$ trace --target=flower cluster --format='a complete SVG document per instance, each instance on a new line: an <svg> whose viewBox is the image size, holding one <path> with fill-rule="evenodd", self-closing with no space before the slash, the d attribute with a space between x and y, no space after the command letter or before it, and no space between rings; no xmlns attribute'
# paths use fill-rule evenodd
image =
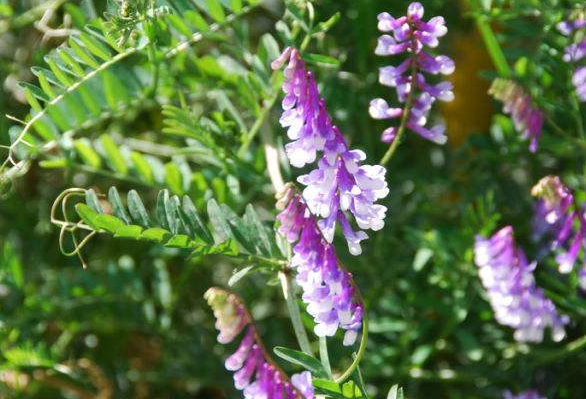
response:
<svg viewBox="0 0 586 399"><path fill-rule="evenodd" d="M569 322L568 316L558 316L556 306L544 296L543 290L537 287L533 274L536 263L528 264L523 251L515 246L512 227L507 226L496 233L490 238L477 237L475 245L475 262L479 268L479 274L488 296L498 322L515 329L514 337L517 341L526 342L542 342L545 328L550 327L552 331L552 337L554 341L561 341L565 336L564 326Z"/></svg>
<svg viewBox="0 0 586 399"><path fill-rule="evenodd" d="M337 222L339 223L348 242L350 252L355 255L361 254L360 242L369 236L362 230L354 231L345 213L347 211L353 215L359 228L364 229L380 230L384 225L386 207L375 203L379 199L386 197L389 192L385 178L386 169L381 166L361 165L366 157L362 151L350 149L338 128L334 126L326 109L325 102L319 95L318 89L312 73L306 69L305 64L297 50L293 48L287 48L279 58L273 62L273 69L279 68L288 60L283 88L286 94L282 102L283 113L280 119L282 126L288 128L287 133L292 142L288 143L285 148L292 166L299 167L313 163L321 152L316 169L298 178L299 182L307 187L302 191L307 205L313 214L320 218L319 225L328 242L332 242Z"/></svg>
<svg viewBox="0 0 586 399"><path fill-rule="evenodd" d="M563 58L566 63L577 63L585 57L586 57L586 37L583 35L576 35L576 41L566 47ZM560 22L557 26L558 30L565 36L570 36L586 27L586 16L579 14L574 16L571 20ZM576 89L576 93L582 102L586 101L586 66L582 65L575 69L572 78L572 82Z"/></svg>
<svg viewBox="0 0 586 399"><path fill-rule="evenodd" d="M291 243L295 243L291 265L297 272L296 280L303 290L302 300L307 304L307 310L314 318L316 324L315 332L319 337L333 336L339 328L345 331L343 345L353 345L362 326L363 305L355 300L355 288L352 281L352 275L341 267L336 255L334 247L323 236L314 217L309 210L304 199L288 187L281 202L286 204L285 208L277 217L280 222L279 232Z"/></svg>
<svg viewBox="0 0 586 399"><path fill-rule="evenodd" d="M544 116L541 110L532 104L531 96L524 91L524 89L509 79L498 78L493 81L488 93L503 103L503 112L511 115L514 124L517 131L521 132L523 139L530 139L530 144L529 148L531 152L537 151L538 141L542 131Z"/></svg>
<svg viewBox="0 0 586 399"><path fill-rule="evenodd" d="M532 188L532 195L538 198L534 219L537 240L546 235L551 243L549 250L561 250L556 257L560 273L569 273L573 268L581 249L586 247L586 223L583 210L572 210L574 197L570 189L563 184L558 176L545 176ZM586 267L582 267L579 273L579 278L582 288L586 290Z"/></svg>
<svg viewBox="0 0 586 399"><path fill-rule="evenodd" d="M513 395L510 391L506 391L503 396L503 399L545 399L547 398L541 396L538 392L537 390L528 390L523 392L522 392L517 395Z"/></svg>
<svg viewBox="0 0 586 399"><path fill-rule="evenodd" d="M392 32L392 36L386 33L379 38L375 53L380 56L407 54L407 58L398 66L387 66L380 69L379 80L381 84L395 88L399 102L405 104L405 108L391 108L383 98L372 99L369 111L371 116L376 119L385 119L404 118L404 125L424 138L443 145L447 140L445 133L445 126L438 124L429 129L425 127L430 109L436 100L451 101L454 97L451 83L446 81L436 84L427 83L424 73L435 75L439 74L448 75L454 72L455 62L445 55L434 56L423 48L436 48L439 43L438 39L447 33L444 18L440 16L431 18L428 22L423 21L424 8L420 3L414 2L408 6L407 15L396 18L385 12L378 15L378 29L383 32ZM394 141L398 133L398 127L390 127L384 131L381 138L383 142L390 143Z"/></svg>
<svg viewBox="0 0 586 399"><path fill-rule="evenodd" d="M216 327L219 331L218 342L225 344L230 343L245 330L244 336L235 352L225 360L226 369L234 372L234 384L237 389L242 390L246 399L283 399L314 399L313 386L311 382L311 374L306 372L292 376L290 382L284 372L270 360L263 348L250 316L241 301L233 294L218 288L210 288L204 296L214 313L216 320Z"/></svg>

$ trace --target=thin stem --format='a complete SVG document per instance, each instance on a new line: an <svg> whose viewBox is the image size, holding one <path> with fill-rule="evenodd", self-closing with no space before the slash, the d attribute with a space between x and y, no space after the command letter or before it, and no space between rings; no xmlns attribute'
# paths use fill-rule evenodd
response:
<svg viewBox="0 0 586 399"><path fill-rule="evenodd" d="M417 77L417 71L418 73L416 55L413 53L411 63L411 73L410 80L411 88L409 92L401 118L400 124L398 128L396 136L393 141L391 145L381 160L379 165L384 165L389 162L402 140L402 138L406 129L406 126L414 99L415 85Z"/></svg>
<svg viewBox="0 0 586 399"><path fill-rule="evenodd" d="M332 378L332 372L330 363L326 337L320 337L319 340L319 346L320 360L330 379Z"/></svg>
<svg viewBox="0 0 586 399"><path fill-rule="evenodd" d="M536 362L539 364L544 364L549 363L553 361L559 360L572 355L577 352L586 347L586 335L585 335L569 343L563 348L559 351L545 355Z"/></svg>
<svg viewBox="0 0 586 399"><path fill-rule="evenodd" d="M474 17L476 24L485 44L487 50L496 70L500 76L508 78L513 74L500 45L485 15L482 14L481 6L477 0L467 0L474 12Z"/></svg>
<svg viewBox="0 0 586 399"><path fill-rule="evenodd" d="M359 349L354 358L354 360L348 369L339 377L334 381L337 383L342 383L348 379L354 372L357 368L364 354L366 347L368 335L368 318L367 313L365 310L363 317L362 335Z"/></svg>
<svg viewBox="0 0 586 399"><path fill-rule="evenodd" d="M279 278L282 288L284 297L286 301L289 314L294 330L300 349L305 353L311 356L313 355L307 334L301 320L300 310L297 304L295 295L293 291L292 280L290 274L285 272L279 272Z"/></svg>
<svg viewBox="0 0 586 399"><path fill-rule="evenodd" d="M571 96L571 99L572 105L574 109L573 112L575 119L577 128L579 133L582 138L586 138L586 131L585 131L581 113L580 111L580 107L579 102L575 93Z"/></svg>
<svg viewBox="0 0 586 399"><path fill-rule="evenodd" d="M380 165L384 165L389 162L399 145L402 140L405 130L406 124L409 114L413 99L413 90L410 91L402 116L400 125L397 132L396 136L393 142L379 163Z"/></svg>
<svg viewBox="0 0 586 399"><path fill-rule="evenodd" d="M262 126L266 120L279 96L279 90L275 89L274 88L274 93L270 97L265 103L264 106L254 124L246 136L244 137L243 142L237 154L241 158L245 155L250 145L260 130ZM270 79L272 80L278 75L275 71Z"/></svg>

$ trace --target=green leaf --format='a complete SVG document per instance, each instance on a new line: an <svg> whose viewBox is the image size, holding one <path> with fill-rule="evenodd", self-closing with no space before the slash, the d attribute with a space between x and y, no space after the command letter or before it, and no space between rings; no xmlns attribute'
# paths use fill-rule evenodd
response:
<svg viewBox="0 0 586 399"><path fill-rule="evenodd" d="M165 213L167 218L167 222L170 230L173 234L179 234L180 230L182 224L180 218L179 210L181 206L180 200L177 196L173 196L167 199L166 198L164 203L165 209Z"/></svg>
<svg viewBox="0 0 586 399"><path fill-rule="evenodd" d="M53 159L44 160L39 162L39 166L46 169L59 169L64 168L66 167L68 163L66 159L64 158L51 158Z"/></svg>
<svg viewBox="0 0 586 399"><path fill-rule="evenodd" d="M315 33L320 32L325 32L332 28L339 20L341 16L340 12L336 12L335 14L326 21L319 23L314 30Z"/></svg>
<svg viewBox="0 0 586 399"><path fill-rule="evenodd" d="M128 191L127 198L128 210L133 221L137 223L143 227L147 227L151 226L151 221L147 211L146 210L140 197L135 190Z"/></svg>
<svg viewBox="0 0 586 399"><path fill-rule="evenodd" d="M149 164L145 158L139 153L134 151L130 153L130 158L133 163L136 173L140 176L142 180L150 184L154 182L153 172Z"/></svg>
<svg viewBox="0 0 586 399"><path fill-rule="evenodd" d="M232 287L232 286L236 285L239 281L249 273L254 270L256 266L254 265L250 265L252 266L247 266L239 270L231 276L228 282L228 286Z"/></svg>
<svg viewBox="0 0 586 399"><path fill-rule="evenodd" d="M268 65L274 60L279 57L280 53L279 45L273 36L269 34L264 34L261 39L261 43L265 58L263 61Z"/></svg>
<svg viewBox="0 0 586 399"><path fill-rule="evenodd" d="M169 193L167 189L159 191L157 197L155 211L157 220L161 226L167 230L171 230L168 222L167 215L166 204L169 199Z"/></svg>
<svg viewBox="0 0 586 399"><path fill-rule="evenodd" d="M242 0L230 0L230 6L233 12L238 13L240 13L242 10Z"/></svg>
<svg viewBox="0 0 586 399"><path fill-rule="evenodd" d="M110 233L115 234L117 230L126 226L121 220L111 215L105 214L100 214L96 216L95 220L99 228L105 231Z"/></svg>
<svg viewBox="0 0 586 399"><path fill-rule="evenodd" d="M149 240L155 241L159 243L161 243L167 240L171 235L171 233L167 230L160 228L156 227L152 227L154 228L149 228L143 231L142 234L142 238Z"/></svg>
<svg viewBox="0 0 586 399"><path fill-rule="evenodd" d="M421 271L423 268L433 256L434 252L431 249L423 247L424 248L419 248L415 255L413 262L413 269L416 271Z"/></svg>
<svg viewBox="0 0 586 399"><path fill-rule="evenodd" d="M217 22L221 23L226 21L226 16L222 6L219 0L206 0L207 8L207 10L212 18Z"/></svg>
<svg viewBox="0 0 586 399"><path fill-rule="evenodd" d="M104 211L102 207L98 198L98 197L93 189L88 189L85 194L86 204L95 212L100 214L104 213Z"/></svg>
<svg viewBox="0 0 586 399"><path fill-rule="evenodd" d="M342 385L342 395L346 398L358 398L362 397L362 394L359 388L354 382L355 381L350 380Z"/></svg>
<svg viewBox="0 0 586 399"><path fill-rule="evenodd" d="M164 168L165 172L165 180L167 185L172 192L176 194L180 195L184 194L183 183L183 177L181 172L177 166L174 162L170 162L165 164Z"/></svg>
<svg viewBox="0 0 586 399"><path fill-rule="evenodd" d="M86 33L81 33L78 37L74 37L74 40L83 48L87 48L91 53L104 61L107 61L111 59L110 51L108 50L106 46L101 43L88 34Z"/></svg>
<svg viewBox="0 0 586 399"><path fill-rule="evenodd" d="M200 215L192 201L189 196L183 196L183 205L181 210L185 216L184 219L189 225L189 227L195 234L195 236L200 238L204 241L209 244L214 244L214 239L211 233L200 216Z"/></svg>
<svg viewBox="0 0 586 399"><path fill-rule="evenodd" d="M253 225L249 225L243 222L243 220L238 217L233 210L224 204L221 204L220 208L225 220L229 223L232 236L250 253L256 253L256 245L259 239Z"/></svg>
<svg viewBox="0 0 586 399"><path fill-rule="evenodd" d="M117 78L115 74L109 71L106 71L102 73L103 80L105 97L108 104L111 109L116 109L120 102L127 103L129 100L129 96L125 85Z"/></svg>
<svg viewBox="0 0 586 399"><path fill-rule="evenodd" d="M339 67L341 62L337 59L329 56L318 54L305 54L304 59L310 64L333 67Z"/></svg>
<svg viewBox="0 0 586 399"><path fill-rule="evenodd" d="M98 214L86 205L82 203L79 203L74 206L76 211L80 217L87 225L96 230L99 230L98 223L96 219Z"/></svg>
<svg viewBox="0 0 586 399"><path fill-rule="evenodd" d="M398 384L394 384L388 392L387 399L404 399L404 395L403 390Z"/></svg>
<svg viewBox="0 0 586 399"><path fill-rule="evenodd" d="M69 40L69 44L71 48L80 60L85 64L89 66L93 69L97 69L100 65L91 54L85 51L83 47L79 44L80 43L73 38Z"/></svg>
<svg viewBox="0 0 586 399"><path fill-rule="evenodd" d="M358 386L353 381L349 381L340 386L341 385L331 380L320 378L313 378L312 382L314 386L317 390L322 392L330 396L342 399L347 398L351 399L355 398L359 398L363 397L362 393Z"/></svg>
<svg viewBox="0 0 586 399"><path fill-rule="evenodd" d="M327 378L328 374L319 361L313 357L303 352L283 347L274 347L274 353L281 358L293 364L298 365L311 372L314 377L321 378Z"/></svg>
<svg viewBox="0 0 586 399"><path fill-rule="evenodd" d="M144 229L140 226L134 225L127 225L118 229L114 235L114 237L121 238L127 238L139 240L141 238L141 234L143 230Z"/></svg>
<svg viewBox="0 0 586 399"><path fill-rule="evenodd" d="M118 146L110 136L104 133L100 138L100 142L105 153L106 158L113 170L123 175L127 175L128 171L128 167L122 155Z"/></svg>
<svg viewBox="0 0 586 399"><path fill-rule="evenodd" d="M210 29L209 25L206 21L201 15L201 14L194 10L189 10L185 12L183 17L188 23L196 29L201 32L205 32Z"/></svg>
<svg viewBox="0 0 586 399"><path fill-rule="evenodd" d="M108 194L108 199L112 207L113 214L124 222L125 224L130 225L132 222L130 218L127 213L123 203L117 190L116 187L110 187Z"/></svg>
<svg viewBox="0 0 586 399"><path fill-rule="evenodd" d="M233 237L232 232L230 226L226 220L223 213L215 200L212 199L207 202L207 211L210 222L215 233L214 238L216 244L223 242Z"/></svg>
<svg viewBox="0 0 586 399"><path fill-rule="evenodd" d="M101 169L102 161L98 153L94 150L86 139L81 139L74 141L74 147L78 155L80 156L84 163L95 169Z"/></svg>
<svg viewBox="0 0 586 399"><path fill-rule="evenodd" d="M167 14L166 18L170 25L174 28L182 35L186 37L190 37L193 33L185 23L179 16L172 14Z"/></svg>
<svg viewBox="0 0 586 399"><path fill-rule="evenodd" d="M177 235L175 235L170 238L165 244L165 246L169 247L178 248L190 248L192 245L192 241L189 236L181 234Z"/></svg>
<svg viewBox="0 0 586 399"><path fill-rule="evenodd" d="M274 235L270 235L260 219L260 218L252 205L248 204L246 208L245 214L243 219L245 224L249 226L254 230L254 237L258 239L258 242L256 244L260 251L263 255L269 257L273 257L274 254L273 249L277 247L274 239Z"/></svg>

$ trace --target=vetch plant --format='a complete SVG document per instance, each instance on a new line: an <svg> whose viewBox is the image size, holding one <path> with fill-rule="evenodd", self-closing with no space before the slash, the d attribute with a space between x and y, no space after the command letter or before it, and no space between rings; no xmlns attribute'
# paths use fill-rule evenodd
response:
<svg viewBox="0 0 586 399"><path fill-rule="evenodd" d="M361 165L361 161L366 160L366 154L359 150L350 150L340 131L333 123L326 109L325 101L319 97L318 88L312 73L307 70L298 50L288 47L272 65L273 69L279 68L288 59L283 86L285 94L282 105L284 111L280 119L282 126L287 127L287 135L293 141L285 146L289 160L294 167L301 167L315 161L318 152L322 152L316 169L305 175L299 177L298 181L307 187L302 192L310 212L321 219L317 222L328 243L333 241L336 224L339 223L353 255L359 255L361 251L360 242L368 237L364 231L354 231L345 213L347 211L353 215L360 229L382 230L387 208L374 202L385 197L389 192L385 178L386 170L382 166Z"/></svg>
<svg viewBox="0 0 586 399"><path fill-rule="evenodd" d="M574 196L568 187L564 185L558 176L545 176L532 189L531 193L538 199L535 209L534 223L536 227L536 239L539 240L545 236L545 241L549 250L558 252L555 258L559 271L566 274L572 271L582 248L586 248L586 221L584 217L585 204L574 205ZM582 288L586 290L586 269L583 265L578 272L579 282Z"/></svg>
<svg viewBox="0 0 586 399"><path fill-rule="evenodd" d="M586 396L585 317L586 253L586 143L584 7L579 0L433 2L402 4L396 2L311 0L101 0L32 2L0 0L0 114L15 115L0 121L0 149L5 155L0 174L0 396L34 399L49 397L85 398L242 397L249 399L409 399L428 398L582 399ZM404 154L393 169L384 168L403 142ZM421 139L404 140L408 130L435 144L429 148ZM381 137L377 120L389 121ZM528 139L530 152L516 143Z"/></svg>
<svg viewBox="0 0 586 399"><path fill-rule="evenodd" d="M213 309L216 320L216 327L219 331L218 342L225 344L231 343L241 332L246 331L236 351L225 362L226 369L234 372L234 383L236 388L243 391L244 397L248 399L262 398L313 399L314 397L310 373L306 372L292 376L290 381L284 373L270 358L264 348L250 315L241 301L232 293L216 288L210 288L204 295L209 305Z"/></svg>
<svg viewBox="0 0 586 399"><path fill-rule="evenodd" d="M568 63L576 65L575 69L572 76L572 83L575 87L576 93L581 102L586 101L586 66L580 66L579 62L586 56L586 39L584 36L584 29L586 26L586 18L583 10L573 13L570 19L558 23L557 28L562 34L571 38L573 42L567 46L564 51L563 60Z"/></svg>
<svg viewBox="0 0 586 399"><path fill-rule="evenodd" d="M493 82L488 93L503 103L503 113L510 114L516 129L521 133L523 139L530 139L529 151L536 152L538 147L538 142L543 128L544 116L541 110L533 104L531 96L525 92L523 88L511 80L496 78Z"/></svg>
<svg viewBox="0 0 586 399"><path fill-rule="evenodd" d="M544 296L543 290L537 287L533 273L536 266L536 262L529 264L522 250L515 245L512 226L507 226L498 231L490 238L477 237L474 250L475 262L479 268L479 275L486 290L498 322L515 330L515 340L523 342L542 342L545 328L551 328L553 341L561 341L566 335L564 327L570 320L566 315L560 316L554 304Z"/></svg>
<svg viewBox="0 0 586 399"><path fill-rule="evenodd" d="M422 3L414 2L409 5L406 16L396 18L385 12L378 15L378 29L383 32L391 32L392 36L386 33L379 38L375 54L382 56L391 56L406 54L406 59L397 66L387 66L379 69L379 83L396 89L398 102L405 104L403 108L391 108L385 99L378 98L371 101L369 111L371 116L376 119L400 119L399 126L385 129L380 140L392 145L380 164L385 164L392 155L406 127L426 139L442 145L447 141L444 125L438 124L426 129L429 112L436 100L451 101L454 97L451 83L446 81L435 84L428 83L424 74L437 75L449 75L454 72L455 62L445 55L432 56L426 48L432 49L438 46L440 38L447 33L444 18L440 16L434 17L427 22L423 21L424 9Z"/></svg>

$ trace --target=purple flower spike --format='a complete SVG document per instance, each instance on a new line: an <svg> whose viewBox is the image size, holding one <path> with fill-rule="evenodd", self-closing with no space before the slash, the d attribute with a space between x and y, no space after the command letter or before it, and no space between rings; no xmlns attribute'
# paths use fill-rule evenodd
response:
<svg viewBox="0 0 586 399"><path fill-rule="evenodd" d="M558 30L565 36L573 36L573 43L569 44L565 49L563 60L568 63L572 63L576 66L572 78L572 82L575 88L577 95L581 102L586 102L586 66L580 66L580 61L586 57L586 37L578 32L586 26L586 16L578 11L575 15L571 16L570 20L561 22L557 26Z"/></svg>
<svg viewBox="0 0 586 399"><path fill-rule="evenodd" d="M352 280L352 275L341 267L336 255L333 245L326 240L315 219L302 197L297 194L287 196L291 200L286 207L277 217L280 222L279 232L291 243L295 243L291 265L297 272L296 280L303 291L302 299L307 305L307 312L313 317L316 324L314 331L319 337L333 336L339 328L345 331L343 345L353 345L362 326L363 305L355 299L355 290ZM363 237L356 235L354 239L359 242ZM342 219L343 230L346 221Z"/></svg>
<svg viewBox="0 0 586 399"><path fill-rule="evenodd" d="M405 104L404 108L390 108L386 101L380 98L372 100L369 110L370 115L375 119L390 119L405 118L405 126L426 139L442 145L447 141L444 125L436 125L430 128L426 128L429 113L435 100L450 101L454 98L451 82L442 82L436 85L427 83L425 75L451 75L456 66L452 59L443 55L435 56L423 49L438 47L439 39L447 33L443 17L434 17L427 22L423 21L424 7L416 1L408 7L407 15L396 19L386 12L378 14L378 27L380 31L392 33L381 35L374 53L381 56L393 56L406 53L407 57L399 66L388 66L380 68L379 82L383 85L395 88L399 102ZM397 133L397 128L393 127L384 130L381 140L386 143L393 143Z"/></svg>
<svg viewBox="0 0 586 399"><path fill-rule="evenodd" d="M543 290L537 287L533 274L536 263L528 264L523 251L515 246L512 227L507 226L496 233L490 238L477 237L475 245L475 262L479 269L479 275L486 290L497 321L501 324L515 329L514 338L520 342L542 342L545 328L551 328L553 341L560 341L566 336L564 327L569 321L568 316L559 316L555 305L544 295Z"/></svg>
<svg viewBox="0 0 586 399"><path fill-rule="evenodd" d="M287 48L279 58L272 63L274 69L282 67L288 61L284 74L283 90L286 94L281 105L284 111L280 119L282 126L287 128L287 135L292 141L285 146L290 163L297 168L317 161L317 168L305 175L299 176L298 181L306 187L303 192L305 202L313 214L319 218L318 224L328 242L332 242L336 226L339 222L343 233L347 240L350 252L355 256L361 253L360 241L368 237L362 230L354 231L347 216L348 212L354 216L359 229L379 230L383 227L387 208L375 202L385 197L389 192L385 178L386 169L381 166L361 165L367 156L360 150L350 150L340 130L334 125L326 109L325 101L319 97L319 92L312 73L308 71L298 51L293 48ZM393 113L385 104L380 104L380 112Z"/></svg>
<svg viewBox="0 0 586 399"><path fill-rule="evenodd" d="M555 258L558 265L558 270L562 273L568 273L572 271L582 248L586 248L586 222L583 209L573 209L574 196L570 189L564 185L558 176L545 176L532 188L532 195L538 198L534 217L535 239L540 240L546 238L547 250L556 250L557 254ZM579 273L582 288L586 287L586 280L582 277L586 275L586 270L584 266Z"/></svg>
<svg viewBox="0 0 586 399"><path fill-rule="evenodd" d="M506 391L503 396L503 399L547 399L539 394L537 390L528 390L523 392L522 392L517 395L513 395L510 391Z"/></svg>
<svg viewBox="0 0 586 399"><path fill-rule="evenodd" d="M216 327L219 331L218 341L223 344L231 343L245 327L246 332L236 351L225 362L226 369L234 372L234 384L237 389L243 391L244 399L265 399L269 398L280 399L314 399L313 387L311 381L311 375L308 371L299 375L294 375L292 379L293 385L289 381L287 375L274 364L264 350L250 316L248 312L238 297L231 293L218 288L211 288L205 293L204 297L212 308L216 319Z"/></svg>
<svg viewBox="0 0 586 399"><path fill-rule="evenodd" d="M529 148L531 152L536 152L539 138L542 130L544 118L542 111L533 105L531 97L521 87L511 80L498 78L493 81L488 93L504 104L503 108L503 112L511 115L514 124L517 131L519 131L524 139L530 139L530 144Z"/></svg>

